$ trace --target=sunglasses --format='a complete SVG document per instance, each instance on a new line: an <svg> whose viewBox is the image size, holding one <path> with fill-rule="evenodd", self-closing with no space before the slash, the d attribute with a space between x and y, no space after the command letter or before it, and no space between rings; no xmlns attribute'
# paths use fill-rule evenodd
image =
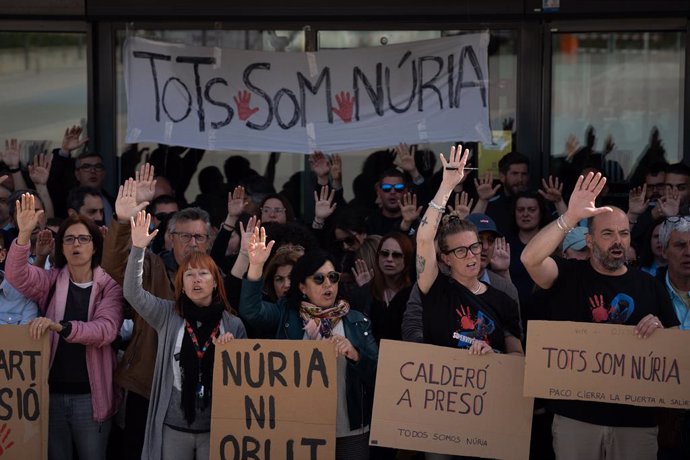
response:
<svg viewBox="0 0 690 460"><path fill-rule="evenodd" d="M389 192L393 190L393 189L398 192L400 192L404 191L406 187L405 184L397 184L383 183L379 185L379 187L383 192Z"/></svg>
<svg viewBox="0 0 690 460"><path fill-rule="evenodd" d="M340 244L346 245L350 247L356 245L358 241L357 240L355 236L350 235L346 237L343 239L335 241Z"/></svg>
<svg viewBox="0 0 690 460"><path fill-rule="evenodd" d="M333 284L339 283L340 277L340 273L332 271L324 275L321 273L317 273L311 276L311 277L316 285L321 285L325 282L326 278Z"/></svg>
<svg viewBox="0 0 690 460"><path fill-rule="evenodd" d="M398 260L402 259L403 255L403 253L398 251L382 250L380 252L379 250L379 255L384 258L387 258L391 257L396 260Z"/></svg>

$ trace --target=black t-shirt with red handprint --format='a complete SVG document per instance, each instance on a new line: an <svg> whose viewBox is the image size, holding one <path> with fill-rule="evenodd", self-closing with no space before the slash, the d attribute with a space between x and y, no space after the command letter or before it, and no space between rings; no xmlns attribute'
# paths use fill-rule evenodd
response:
<svg viewBox="0 0 690 460"><path fill-rule="evenodd" d="M557 321L569 321L635 325L648 314L656 315L665 327L673 327L679 324L668 293L665 288L649 274L630 267L625 274L618 276L609 276L598 273L592 267L589 261L569 260L555 258L560 273L553 286L545 292L547 299L549 319ZM553 400L550 405L556 414L589 423L605 426L649 427L656 426L655 409L635 406L578 401Z"/></svg>
<svg viewBox="0 0 690 460"><path fill-rule="evenodd" d="M424 333L425 343L456 348L469 348L473 340L481 340L486 342L497 351L505 352L505 335L510 334L520 339L521 333L517 303L504 293L488 285L485 293L476 296L466 288L448 276L439 273L434 283L426 295L422 295Z"/></svg>

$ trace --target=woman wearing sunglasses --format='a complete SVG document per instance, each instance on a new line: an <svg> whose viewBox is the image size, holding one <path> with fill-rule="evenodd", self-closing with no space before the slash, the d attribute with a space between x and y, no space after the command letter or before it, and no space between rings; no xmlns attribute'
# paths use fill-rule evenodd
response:
<svg viewBox="0 0 690 460"><path fill-rule="evenodd" d="M337 370L338 386L336 428L336 459L368 459L368 436L373 400L374 383L378 352L371 330L370 323L362 314L350 308L349 304L338 297L340 276L335 270L333 260L327 253L319 251L309 251L296 262L290 274L290 286L286 298L279 299L277 303L262 301L262 277L263 267L270 254L274 241L266 243L265 229L256 229L249 243L249 269L246 277L243 281L240 306L241 315L249 325L261 331L272 333L276 339L309 340L328 340L334 344L337 357Z"/></svg>
<svg viewBox="0 0 690 460"><path fill-rule="evenodd" d="M417 233L417 258L416 263L419 289L422 296L424 337L426 342L438 345L468 349L471 354L484 354L496 351L506 353L523 354L518 310L513 300L503 293L479 280L482 245L479 241L476 227L471 222L463 220L453 214L443 217L446 207L446 202L454 187L462 181L469 151L452 148L448 162L441 154L443 173L441 185L426 211ZM439 273L434 242L435 236L441 253L440 260L450 269L449 276Z"/></svg>
<svg viewBox="0 0 690 460"><path fill-rule="evenodd" d="M112 417L117 409L117 395L113 385L113 373L116 363L115 351L111 346L117 335L123 320L122 288L99 266L103 248L103 240L99 229L90 219L79 215L71 216L63 222L58 231L55 244L55 268L47 270L28 264L30 237L44 211L35 211L33 195L25 194L16 203L16 217L19 233L9 252L5 274L7 279L22 295L35 302L43 309L45 316L34 319L30 325L30 334L35 339L40 339L48 332L51 345L50 373L48 378L50 390L48 448L49 459L72 460L74 445L80 459L105 459Z"/></svg>

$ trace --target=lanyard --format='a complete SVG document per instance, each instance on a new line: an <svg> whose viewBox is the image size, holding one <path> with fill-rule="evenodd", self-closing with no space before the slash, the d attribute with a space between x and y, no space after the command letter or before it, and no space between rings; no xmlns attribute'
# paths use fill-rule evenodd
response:
<svg viewBox="0 0 690 460"><path fill-rule="evenodd" d="M185 326L186 330L190 337L196 352L198 358L200 362L203 358L207 349L212 342L213 338L217 335L220 329L221 322L219 321L218 323L203 346L200 349L198 340L191 326L187 320L185 320Z"/></svg>

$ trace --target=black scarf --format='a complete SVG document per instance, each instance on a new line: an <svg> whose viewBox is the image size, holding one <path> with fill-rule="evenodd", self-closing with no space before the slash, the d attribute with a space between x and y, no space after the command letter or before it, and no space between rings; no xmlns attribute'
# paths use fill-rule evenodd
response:
<svg viewBox="0 0 690 460"><path fill-rule="evenodd" d="M191 425L194 421L197 408L202 411L210 404L213 366L215 349L212 342L208 347L201 361L197 357L196 349L185 324L185 331L180 354L180 363L182 378L182 406L187 422ZM199 348L203 347L213 331L222 319L222 315L225 309L224 305L216 299L207 307L200 307L193 303L186 295L182 294L182 303L183 317L191 327L197 339ZM197 386L200 379L204 389L203 399L197 396Z"/></svg>

